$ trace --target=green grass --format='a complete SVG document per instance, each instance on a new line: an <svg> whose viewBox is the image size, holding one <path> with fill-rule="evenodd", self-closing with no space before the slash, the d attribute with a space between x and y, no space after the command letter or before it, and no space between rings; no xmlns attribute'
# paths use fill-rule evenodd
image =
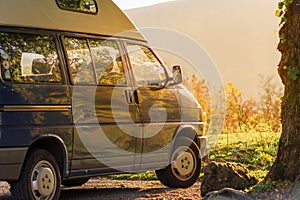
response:
<svg viewBox="0 0 300 200"><path fill-rule="evenodd" d="M156 177L155 171L147 171L147 172L132 174L123 174L111 175L105 176L108 178L114 179L129 180L158 180L157 175Z"/></svg>
<svg viewBox="0 0 300 200"><path fill-rule="evenodd" d="M223 134L221 135L217 143L210 153L210 159L213 160L223 162L230 162L239 163L243 165L249 169L250 174L255 176L259 180L264 179L268 171L272 165L275 160L277 152L279 137L280 139L280 133L262 132L260 133L245 133Z"/></svg>
<svg viewBox="0 0 300 200"><path fill-rule="evenodd" d="M299 184L299 181L298 183L296 182L282 181L284 182L278 181L274 181L276 182L263 182L258 184L251 188L250 187L250 192L254 195L256 195L263 192L268 191L277 191L275 190L290 188L297 184Z"/></svg>

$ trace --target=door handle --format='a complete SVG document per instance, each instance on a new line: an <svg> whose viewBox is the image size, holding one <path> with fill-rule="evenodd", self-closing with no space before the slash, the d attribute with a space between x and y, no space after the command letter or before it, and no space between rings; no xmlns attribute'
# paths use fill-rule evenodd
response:
<svg viewBox="0 0 300 200"><path fill-rule="evenodd" d="M134 90L133 93L134 99L136 104L139 104L138 94L137 90Z"/></svg>
<svg viewBox="0 0 300 200"><path fill-rule="evenodd" d="M134 103L139 104L138 94L137 90L126 90L125 93L126 100L128 104L132 104Z"/></svg>
<svg viewBox="0 0 300 200"><path fill-rule="evenodd" d="M126 90L125 93L126 100L128 104L132 104L133 102L133 97L130 90Z"/></svg>

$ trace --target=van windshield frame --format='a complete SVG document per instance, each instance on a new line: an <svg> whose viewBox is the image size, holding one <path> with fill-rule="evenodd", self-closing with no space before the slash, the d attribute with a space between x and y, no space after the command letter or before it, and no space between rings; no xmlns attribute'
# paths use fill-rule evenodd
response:
<svg viewBox="0 0 300 200"><path fill-rule="evenodd" d="M138 42L131 41L127 41L125 42L126 52L127 58L130 64L130 69L132 72L133 78L136 86L139 87L159 88L160 89L165 87L169 78L169 74L167 68L161 60L153 50L146 44ZM143 52L143 55L146 56L146 60L144 60L146 63L142 62L141 65L138 65L138 68L142 69L142 73L143 73L140 79L137 76L137 72L139 71L134 69L137 67L135 67L131 56L132 52L136 52L134 51L139 51ZM129 50L129 46L134 46L138 47L138 48L134 50L130 49ZM145 73L146 68L150 69L149 73ZM156 74L160 77L155 76L155 72L160 72L160 74ZM145 61L150 61L150 63L148 63ZM152 72L152 75L150 75L150 72Z"/></svg>

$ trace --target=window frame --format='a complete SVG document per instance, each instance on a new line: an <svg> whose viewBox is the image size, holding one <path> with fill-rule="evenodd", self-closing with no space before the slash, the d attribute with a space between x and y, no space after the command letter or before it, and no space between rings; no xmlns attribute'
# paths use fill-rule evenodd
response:
<svg viewBox="0 0 300 200"><path fill-rule="evenodd" d="M124 45L125 52L126 58L129 66L130 72L130 74L132 78L133 85L137 88L143 87L144 88L153 88L151 89L161 88L160 86L150 85L139 86L137 83L136 78L134 74L133 69L130 58L129 53L127 46L130 45L136 45L144 47L148 49L153 55L160 64L164 70L166 77L165 83L163 85L164 88L168 82L169 78L170 80L170 75L168 72L167 68L160 58L150 46L146 43L140 42L141 41L129 40L125 40L127 41L123 41Z"/></svg>
<svg viewBox="0 0 300 200"><path fill-rule="evenodd" d="M97 15L99 11L99 9L98 4L96 0L93 0L95 4L96 10L95 12L82 10L73 8L62 7L59 2L59 0L55 0L57 5L59 9L68 11L73 12L88 14L93 15Z"/></svg>
<svg viewBox="0 0 300 200"><path fill-rule="evenodd" d="M44 85L61 85L66 84L66 74L63 66L64 62L64 57L61 53L60 48L60 44L59 39L56 32L47 30L39 29L24 28L16 27L0 27L0 32L17 34L21 34L40 35L44 35L51 36L53 37L53 41L56 48L56 52L58 59L59 63L58 66L60 71L61 81L59 82L17 82L13 80L13 77L11 80L7 80L2 77L2 70L0 67L0 81L4 83L17 84Z"/></svg>
<svg viewBox="0 0 300 200"><path fill-rule="evenodd" d="M69 79L70 84L73 85L83 85L92 86L97 85L97 79L94 64L93 64L94 82L93 84L85 83L75 83L74 79L73 78L72 73L70 69L70 66L68 53L67 48L65 44L65 38L72 38L81 39L86 41L88 46L88 50L91 57L91 55L90 48L87 41L88 41L88 38L83 36L79 36L74 34L62 34L60 38L62 43L63 49L65 56L66 69ZM92 60L92 57L91 58Z"/></svg>
<svg viewBox="0 0 300 200"><path fill-rule="evenodd" d="M101 36L85 34L69 33L61 33L60 37L62 45L63 50L65 55L65 61L70 84L73 85L81 85L96 86L117 87L127 87L131 85L131 79L129 74L127 73L129 72L125 56L125 52L123 50L122 41L121 43L120 38L115 37ZM122 62L125 74L124 75L126 82L127 83L123 85L119 85L99 84L99 82L98 77L96 73L96 68L93 57L91 49L90 50L89 40L110 40L116 42L120 54L120 58ZM68 38L73 38L87 40L89 51L92 59L94 75L96 80L95 84L74 83L74 82L70 69L68 58L67 50L64 42L66 41L63 39L67 37Z"/></svg>

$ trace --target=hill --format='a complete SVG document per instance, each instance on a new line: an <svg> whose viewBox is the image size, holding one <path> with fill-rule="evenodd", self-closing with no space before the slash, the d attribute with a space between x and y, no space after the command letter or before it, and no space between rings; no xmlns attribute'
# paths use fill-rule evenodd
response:
<svg viewBox="0 0 300 200"><path fill-rule="evenodd" d="M276 70L280 55L276 49L278 41L276 34L279 28L279 20L274 14L277 7L277 2L273 0L255 0L251 1L229 0L224 1L218 0L178 0L174 1L147 7L128 10L126 12L136 24L139 28L146 27L153 27L173 29L180 32L197 41L208 53L216 65L222 76L225 83L232 82L248 96L256 95L258 92L258 87L260 80L259 75L274 75L277 83L281 86L281 82ZM189 64L171 55L162 53L162 58L172 65L180 63L184 68L188 68ZM181 45L180 40L177 45ZM191 71L186 74L191 74ZM149 39L151 43L151 37Z"/></svg>

